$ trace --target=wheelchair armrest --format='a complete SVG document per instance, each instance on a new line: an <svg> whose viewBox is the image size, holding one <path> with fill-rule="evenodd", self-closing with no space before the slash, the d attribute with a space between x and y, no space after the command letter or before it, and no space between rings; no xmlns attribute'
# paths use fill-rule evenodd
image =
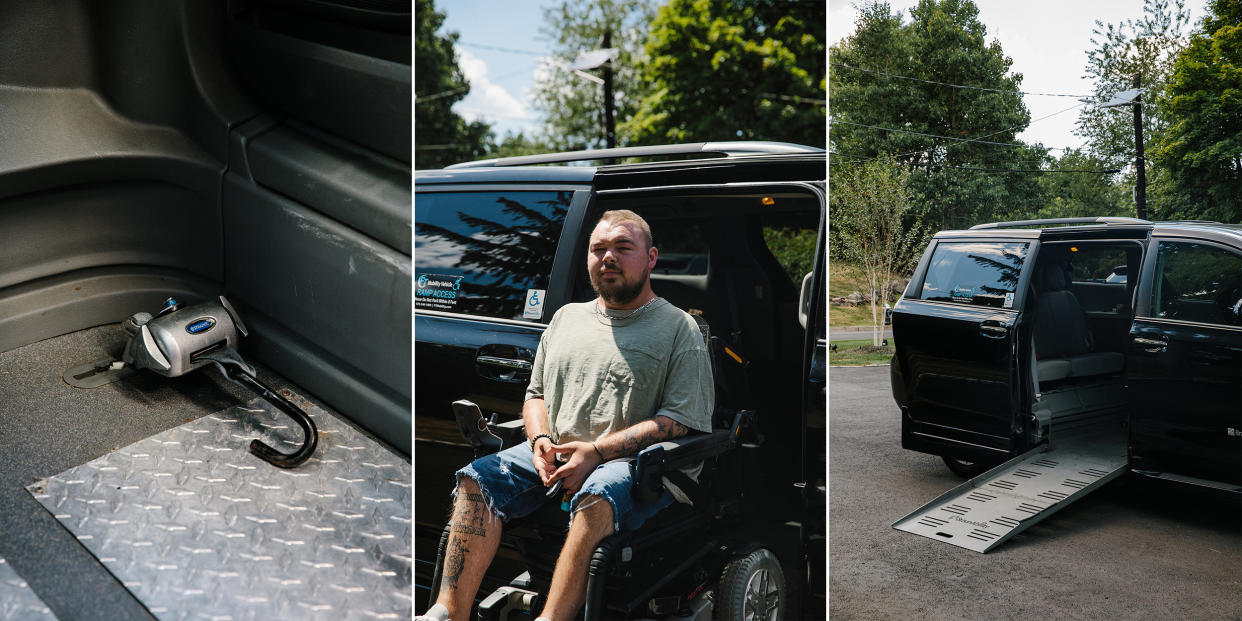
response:
<svg viewBox="0 0 1242 621"><path fill-rule="evenodd" d="M524 422L521 418L496 424L484 418L478 405L468 400L459 400L452 403L453 412L459 431L464 439L474 448L477 456L498 452L524 441ZM497 414L492 414L493 421Z"/></svg>
<svg viewBox="0 0 1242 621"><path fill-rule="evenodd" d="M737 446L743 424L751 415L751 411L743 410L736 414L730 428L713 430L709 433L699 433L656 443L640 451L636 459L634 477L635 481L634 496L641 501L654 501L663 489L662 480L665 474L700 463L707 459L723 454Z"/></svg>
<svg viewBox="0 0 1242 621"><path fill-rule="evenodd" d="M500 423L489 424L488 428L502 440L502 448L506 449L522 442L526 441L524 421L520 418Z"/></svg>

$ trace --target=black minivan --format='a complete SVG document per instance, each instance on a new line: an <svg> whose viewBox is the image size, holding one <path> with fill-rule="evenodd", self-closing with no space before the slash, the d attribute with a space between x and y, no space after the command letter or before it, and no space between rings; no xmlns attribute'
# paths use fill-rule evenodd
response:
<svg viewBox="0 0 1242 621"><path fill-rule="evenodd" d="M739 408L755 412L734 453L747 482L733 487L723 465L707 502L668 527L647 525L635 537L633 557L622 550L618 573L633 579L609 584L604 613L592 612L594 599L588 598L586 618L643 618L675 613L691 619L711 617L712 591L722 592L722 570L770 549L780 565L756 563L748 575L755 584L746 602L797 619L823 611L825 472L825 151L780 143L726 142L627 148L487 160L415 172L414 263L415 403L415 609L423 609L434 590L437 547L448 511L455 471L475 455L454 418L454 401L470 400L497 425L520 423L520 410L540 336L558 307L594 298L586 270L587 241L594 224L605 209L632 209L648 220L660 258L649 276L655 293L699 319L706 338L722 344L743 369L733 387L752 386L754 398L739 397ZM480 613L504 593L537 593L545 569L536 558L560 545L521 535L530 528L514 527L482 585ZM730 615L718 595L714 614Z"/></svg>
<svg viewBox="0 0 1242 621"><path fill-rule="evenodd" d="M1108 417L1120 422L1130 472L1242 494L1242 225L1198 222L1151 222L1129 218L1072 218L987 224L935 234L892 316L896 353L891 362L892 393L902 412L902 447L941 456L955 472L970 477L1041 444L1060 429Z"/></svg>

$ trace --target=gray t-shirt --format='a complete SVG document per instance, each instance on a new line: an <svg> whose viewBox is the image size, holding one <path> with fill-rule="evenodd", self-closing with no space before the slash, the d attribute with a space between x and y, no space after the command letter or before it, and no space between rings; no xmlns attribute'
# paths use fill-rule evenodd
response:
<svg viewBox="0 0 1242 621"><path fill-rule="evenodd" d="M695 430L710 432L714 393L710 359L699 328L692 317L661 298L640 313L625 319L606 319L600 316L594 302L568 304L557 311L541 338L525 399L542 398L546 401L551 435L557 444L575 440L592 441L660 414Z"/></svg>

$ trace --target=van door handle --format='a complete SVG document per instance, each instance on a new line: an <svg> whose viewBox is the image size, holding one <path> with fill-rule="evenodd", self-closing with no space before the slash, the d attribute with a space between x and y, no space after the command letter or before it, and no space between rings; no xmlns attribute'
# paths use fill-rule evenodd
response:
<svg viewBox="0 0 1242 621"><path fill-rule="evenodd" d="M481 355L475 358L477 363L484 364L522 371L530 371L533 364L529 361L518 359L497 357L493 356Z"/></svg>
<svg viewBox="0 0 1242 621"><path fill-rule="evenodd" d="M989 338L1004 338L1008 333L1008 328L994 323L983 322L979 329L982 335Z"/></svg>
<svg viewBox="0 0 1242 621"><path fill-rule="evenodd" d="M1142 337L1136 337L1132 340L1135 344L1141 346L1146 352L1153 353L1157 353L1165 351L1167 347L1167 341L1162 339L1154 339Z"/></svg>

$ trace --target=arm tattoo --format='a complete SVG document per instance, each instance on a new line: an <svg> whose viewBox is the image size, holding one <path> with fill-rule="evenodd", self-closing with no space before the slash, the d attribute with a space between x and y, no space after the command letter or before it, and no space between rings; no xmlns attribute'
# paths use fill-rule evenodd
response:
<svg viewBox="0 0 1242 621"><path fill-rule="evenodd" d="M657 416L650 420L656 425L654 431L642 423L623 430L619 449L621 455L635 454L654 443L686 435L689 431L688 427L670 418L663 416Z"/></svg>

